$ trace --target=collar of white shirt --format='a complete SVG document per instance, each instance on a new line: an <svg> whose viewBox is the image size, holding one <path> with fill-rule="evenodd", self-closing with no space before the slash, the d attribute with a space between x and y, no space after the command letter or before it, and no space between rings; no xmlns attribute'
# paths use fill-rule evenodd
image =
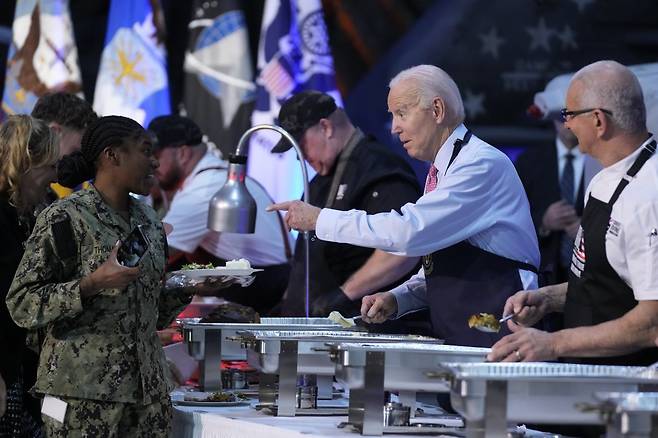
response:
<svg viewBox="0 0 658 438"><path fill-rule="evenodd" d="M621 176L625 175L639 155L642 149L651 142L655 138L651 135L646 141L641 144L635 151L628 156L617 162L603 169L601 172L606 175L611 174L615 174Z"/></svg>
<svg viewBox="0 0 658 438"><path fill-rule="evenodd" d="M455 141L459 139L463 139L466 134L467 130L464 124L460 124L450 135L441 146L433 162L438 171L439 179L445 174L451 159L454 148Z"/></svg>

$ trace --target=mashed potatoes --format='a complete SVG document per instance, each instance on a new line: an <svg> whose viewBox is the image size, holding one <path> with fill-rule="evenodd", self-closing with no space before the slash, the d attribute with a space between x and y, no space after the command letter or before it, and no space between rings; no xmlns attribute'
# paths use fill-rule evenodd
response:
<svg viewBox="0 0 658 438"><path fill-rule="evenodd" d="M250 262L243 258L239 258L241 259L227 261L226 264L226 268L235 269L250 269L251 267Z"/></svg>

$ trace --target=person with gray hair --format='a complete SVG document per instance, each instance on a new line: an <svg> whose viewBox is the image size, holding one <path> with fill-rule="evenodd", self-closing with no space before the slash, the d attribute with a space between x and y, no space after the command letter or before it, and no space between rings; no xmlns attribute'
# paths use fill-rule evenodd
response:
<svg viewBox="0 0 658 438"><path fill-rule="evenodd" d="M424 194L417 202L404 205L399 213L394 211L371 215L359 210L341 211L328 208L319 209L296 200L273 205L270 209L287 210L286 221L289 227L300 230L314 230L319 239L376 248L399 255L423 257L423 267L400 287L363 297L361 311L364 321L377 323L428 307L434 335L453 345L490 346L505 333L484 333L468 327L470 316L486 312L501 317L505 301L515 290L536 287L539 261L538 246L525 192L511 161L500 151L473 135L464 125L463 103L457 86L447 73L435 66L421 65L403 71L391 80L387 106L393 117L391 132L398 136L409 156L430 163Z"/></svg>
<svg viewBox="0 0 658 438"><path fill-rule="evenodd" d="M593 178L587 190L585 207L573 250L568 282L531 291L520 291L508 300L504 310L517 316L507 324L513 333L495 344L488 359L494 361L528 361L562 359L566 361L626 365L647 365L658 361L658 349L655 344L658 326L658 158L655 154L656 141L646 128L646 110L640 85L636 77L628 68L614 61L598 61L579 70L571 80L562 114L565 125L578 137L580 150L598 160L605 168ZM564 311L565 329L551 334L529 328L550 311Z"/></svg>

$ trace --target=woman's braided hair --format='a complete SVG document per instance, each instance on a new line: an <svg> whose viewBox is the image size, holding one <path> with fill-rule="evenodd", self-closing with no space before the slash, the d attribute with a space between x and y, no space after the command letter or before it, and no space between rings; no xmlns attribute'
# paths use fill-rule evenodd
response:
<svg viewBox="0 0 658 438"><path fill-rule="evenodd" d="M81 150L65 156L59 161L57 169L58 183L66 187L74 187L95 177L97 166L98 157L105 148L115 146L122 147L128 141L137 139L145 134L144 128L134 120L121 116L108 116L100 118L89 126L81 139Z"/></svg>

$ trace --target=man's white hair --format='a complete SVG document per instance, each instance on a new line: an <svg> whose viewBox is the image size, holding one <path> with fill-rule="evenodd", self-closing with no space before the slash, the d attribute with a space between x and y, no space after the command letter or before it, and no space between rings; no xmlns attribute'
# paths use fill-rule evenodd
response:
<svg viewBox="0 0 658 438"><path fill-rule="evenodd" d="M626 67L614 61L607 60L596 62L584 67L573 75L571 83L579 81L582 85L582 91L579 102L580 108L568 108L572 110L595 108L607 109L613 113L611 120L622 131L629 133L638 133L646 130L646 109L642 89L636 76Z"/></svg>
<svg viewBox="0 0 658 438"><path fill-rule="evenodd" d="M432 65L418 65L402 71L392 78L389 84L389 89L402 82L411 82L414 86L411 92L415 94L419 105L424 108L431 108L433 99L438 96L444 101L449 122L456 124L463 123L465 116L464 111L464 107L460 92L455 82L444 70Z"/></svg>

